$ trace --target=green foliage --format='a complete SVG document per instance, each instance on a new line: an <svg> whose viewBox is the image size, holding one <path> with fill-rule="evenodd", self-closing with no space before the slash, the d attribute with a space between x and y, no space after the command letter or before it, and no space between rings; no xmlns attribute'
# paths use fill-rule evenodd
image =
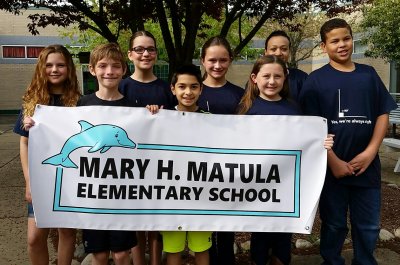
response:
<svg viewBox="0 0 400 265"><path fill-rule="evenodd" d="M98 33L90 29L85 30L83 31L77 26L66 28L62 28L60 31L61 36L69 39L71 43L68 48L75 53L82 51L83 52L89 52L99 44L108 42L105 38ZM196 47L194 55L194 58L200 58L200 50L206 40L213 36L219 35L222 26L220 22L214 18L204 15L203 25L199 31L195 43ZM151 21L147 21L144 25L145 29L153 34L158 42L157 41L158 55L158 59L164 61L169 62L168 57L163 39L162 33L158 23ZM227 38L230 44L234 47L239 44L240 40L239 34L237 33L239 26L237 20L232 26ZM119 30L118 42L123 51L128 51L129 39L132 33L127 30ZM242 21L241 28L242 34L247 34L250 30L252 26L251 21L247 19ZM255 52L254 50L246 46L241 53L248 56ZM110 23L109 28L116 35L117 29L115 23ZM80 48L75 48L79 45L83 46ZM88 20L88 23L92 24L94 23ZM169 25L171 22L169 18Z"/></svg>
<svg viewBox="0 0 400 265"><path fill-rule="evenodd" d="M400 0L375 0L371 6L366 6L363 11L364 17L361 26L364 30L365 33L363 37L364 43L368 44L368 50L366 51L366 55L374 58L382 58L387 61L394 61L400 63L400 18Z"/></svg>
<svg viewBox="0 0 400 265"><path fill-rule="evenodd" d="M109 42L119 42L124 49L127 42L124 38L139 30L148 29L154 33L159 41L159 58L164 60L164 55L168 54L168 62L172 70L182 63L191 62L206 38L212 35L220 35L227 38L231 43L234 49L234 54L246 53L248 45L267 19L275 19L279 21L305 12L311 4L321 11L325 11L330 15L334 15L340 12L350 12L353 7L370 0L362 0L352 1L353 5L348 5L348 0L327 1L323 0L275 1L255 0L227 0L223 1L211 0L178 0L174 1L160 0L86 0L82 1L72 0L65 0L61 1L53 0L40 1L34 0L8 0L5 2L0 0L0 9L16 14L30 7L46 8L51 12L46 14L40 12L27 16L31 21L28 25L29 31L34 35L39 34L39 28L43 28L49 25L65 27L73 27L77 24L77 30L89 35L81 37L87 47L92 47L95 43L102 42L101 38L94 37L90 32L95 32L102 36Z"/></svg>
<svg viewBox="0 0 400 265"><path fill-rule="evenodd" d="M61 36L70 40L70 45L66 45L72 53L85 52L89 52L95 47L100 44L108 42L104 37L97 32L90 29L85 30L81 31L77 26L67 28L63 28L59 31ZM129 30L120 30L118 36L118 43L123 51L128 51L129 47L129 40L132 34ZM156 40L162 40L162 36L161 31L157 24L152 22L145 22L145 29L152 33L155 36ZM158 52L158 60L168 61L168 56L165 48L164 43L159 41L157 44ZM116 31L116 27L111 22L110 27L111 31Z"/></svg>
<svg viewBox="0 0 400 265"><path fill-rule="evenodd" d="M291 18L289 18L278 21L271 19L266 22L260 33L264 34L264 40L272 31L279 30L284 30L289 36L291 40L291 51L289 61L288 63L290 67L297 68L299 62L308 59L314 54L314 50L318 47L320 42L319 37L319 31L321 26L327 19L326 13L320 12L316 12L311 6L308 10L300 14L297 14Z"/></svg>

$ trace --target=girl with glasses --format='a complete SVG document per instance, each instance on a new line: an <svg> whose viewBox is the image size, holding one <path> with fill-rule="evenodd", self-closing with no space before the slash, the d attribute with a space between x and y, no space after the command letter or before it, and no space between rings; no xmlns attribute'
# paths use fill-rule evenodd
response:
<svg viewBox="0 0 400 265"><path fill-rule="evenodd" d="M157 105L164 108L173 108L175 105L174 97L168 84L154 75L153 70L157 57L157 50L156 41L153 35L147 31L138 31L131 36L129 43L128 57L134 65L134 70L132 75L122 80L119 86L120 91L129 101L133 102L139 107L145 107L148 105ZM161 265L162 242L161 237L158 231L139 231L137 233L138 245L132 248L132 256L134 265L145 265L145 257L146 241L148 241L150 254L150 265Z"/></svg>

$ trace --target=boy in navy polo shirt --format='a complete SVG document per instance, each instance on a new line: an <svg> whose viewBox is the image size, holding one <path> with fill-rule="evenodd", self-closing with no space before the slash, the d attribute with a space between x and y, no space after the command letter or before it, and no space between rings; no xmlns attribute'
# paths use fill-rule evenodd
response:
<svg viewBox="0 0 400 265"><path fill-rule="evenodd" d="M324 23L320 30L321 40L321 47L329 57L329 64L311 73L305 83L300 96L300 101L306 114L327 117L329 134L335 134L335 142L332 150L328 152L328 166L325 183L320 199L321 237L320 252L325 264L345 264L341 252L344 241L348 232L347 221L347 212L350 212L351 231L354 254L352 264L377 264L373 254L380 229L381 172L378 151L388 127L388 113L397 106L374 69L369 66L353 62L351 57L353 49L352 30L345 20L335 18Z"/></svg>

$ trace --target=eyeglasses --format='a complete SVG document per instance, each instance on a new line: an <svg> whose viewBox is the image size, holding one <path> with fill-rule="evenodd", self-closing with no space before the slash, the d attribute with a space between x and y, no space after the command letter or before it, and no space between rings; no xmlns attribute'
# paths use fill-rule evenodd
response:
<svg viewBox="0 0 400 265"><path fill-rule="evenodd" d="M146 51L150 54L155 54L157 51L158 50L154 47L147 47L147 48L140 46L138 46L131 49L131 51L133 51L137 53L138 54L142 54Z"/></svg>

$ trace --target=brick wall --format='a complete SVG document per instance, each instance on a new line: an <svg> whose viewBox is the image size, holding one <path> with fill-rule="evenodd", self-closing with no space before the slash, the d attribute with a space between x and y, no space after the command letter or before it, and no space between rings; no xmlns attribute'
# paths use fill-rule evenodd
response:
<svg viewBox="0 0 400 265"><path fill-rule="evenodd" d="M40 13L38 14L48 13L49 11L45 9L28 9L22 14L17 16L7 12L0 10L0 17L2 22L0 24L0 34L3 35L11 35L9 36L18 35L16 36L23 35L29 35L31 34L28 29L27 25L32 21L26 17L31 14L33 14ZM51 25L44 28L39 28L40 36L58 36L60 28Z"/></svg>

